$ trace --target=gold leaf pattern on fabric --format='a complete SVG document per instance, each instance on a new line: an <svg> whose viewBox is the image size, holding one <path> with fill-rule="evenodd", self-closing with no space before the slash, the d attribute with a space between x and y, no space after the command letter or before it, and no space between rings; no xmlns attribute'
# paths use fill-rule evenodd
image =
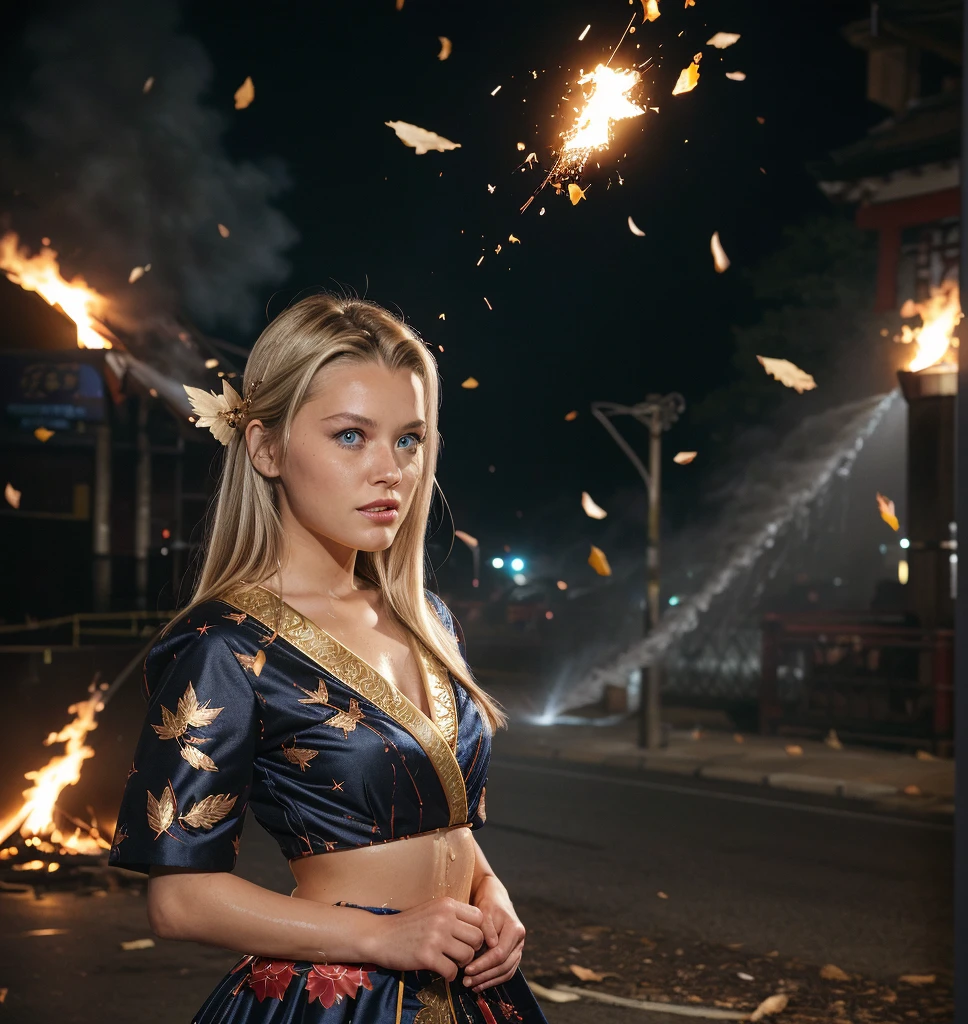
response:
<svg viewBox="0 0 968 1024"><path fill-rule="evenodd" d="M288 747L283 744L283 751L286 758L290 763L299 765L301 771L305 771L308 764L320 751L317 750L295 747L295 736L292 747Z"/></svg>
<svg viewBox="0 0 968 1024"><path fill-rule="evenodd" d="M236 859L239 855L240 845L240 836L236 835L232 840L232 844L234 852Z"/></svg>
<svg viewBox="0 0 968 1024"><path fill-rule="evenodd" d="M256 655L249 655L238 652L234 652L237 659L242 666L247 670L253 672L255 676L259 676L266 662L266 657L265 652L260 650Z"/></svg>
<svg viewBox="0 0 968 1024"><path fill-rule="evenodd" d="M299 699L299 703L304 704L314 704L327 705L329 702L328 688L324 680L319 679L317 691L315 693L298 686L296 687L306 694L308 699Z"/></svg>
<svg viewBox="0 0 968 1024"><path fill-rule="evenodd" d="M237 796L230 796L226 794L214 794L206 797L194 804L187 814L179 816L179 822L193 828L210 829L227 815L237 801Z"/></svg>
<svg viewBox="0 0 968 1024"><path fill-rule="evenodd" d="M184 738L184 742L196 745L201 745L210 742L211 737L204 738L195 736L185 735Z"/></svg>
<svg viewBox="0 0 968 1024"><path fill-rule="evenodd" d="M416 1015L413 1024L453 1024L447 992L446 981L442 978L438 978L430 985L423 988L416 993L418 999L423 1005Z"/></svg>
<svg viewBox="0 0 968 1024"><path fill-rule="evenodd" d="M187 727L187 723L178 721L180 720L176 716L165 707L161 706L162 726L152 724L152 727L160 738L164 740L174 739L181 735Z"/></svg>
<svg viewBox="0 0 968 1024"><path fill-rule="evenodd" d="M468 809L466 789L459 762L441 730L400 691L368 664L334 638L265 588L238 586L227 593L223 599L265 625L272 621L280 637L393 719L413 736L429 758L439 778L448 803L449 825L465 824Z"/></svg>
<svg viewBox="0 0 968 1024"><path fill-rule="evenodd" d="M157 799L149 790L147 794L147 815L149 826L156 833L153 839L157 840L172 824L177 806L173 790L169 782Z"/></svg>
<svg viewBox="0 0 968 1024"><path fill-rule="evenodd" d="M193 768L208 771L219 771L214 761L207 755L194 746L186 744L180 748L180 753L183 759L189 763Z"/></svg>
<svg viewBox="0 0 968 1024"><path fill-rule="evenodd" d="M432 702L436 724L453 750L457 748L458 721L455 698L453 688L449 680L446 668L429 650L420 645L420 653Z"/></svg>
<svg viewBox="0 0 968 1024"><path fill-rule="evenodd" d="M481 795L478 806L477 813L482 822L486 822L486 808L485 804L486 790L486 786L482 788Z"/></svg>
<svg viewBox="0 0 968 1024"><path fill-rule="evenodd" d="M180 730L184 732L186 727L202 727L210 724L224 708L209 708L209 700L200 705L192 683L190 681L185 692L178 702L177 707L177 718L180 726L183 721L186 726Z"/></svg>
<svg viewBox="0 0 968 1024"><path fill-rule="evenodd" d="M322 724L333 728L342 729L344 734L344 739L348 738L348 733L355 730L357 723L365 717L359 706L357 698L350 698L350 705L348 711L337 710L336 714L325 720Z"/></svg>
<svg viewBox="0 0 968 1024"><path fill-rule="evenodd" d="M247 617L246 613L241 612L239 613L229 613L222 616L223 618L234 622L238 625L241 625Z"/></svg>

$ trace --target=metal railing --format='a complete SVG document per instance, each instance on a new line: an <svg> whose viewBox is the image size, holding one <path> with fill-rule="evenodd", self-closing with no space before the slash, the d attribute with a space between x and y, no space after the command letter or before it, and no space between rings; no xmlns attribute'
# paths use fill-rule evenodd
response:
<svg viewBox="0 0 968 1024"><path fill-rule="evenodd" d="M156 630L174 617L175 611L127 611L106 613L80 613L42 620L0 625L0 652L15 653L30 653L38 651L76 649L93 644L114 644L133 643L151 636ZM7 637L22 637L22 642L10 642Z"/></svg>

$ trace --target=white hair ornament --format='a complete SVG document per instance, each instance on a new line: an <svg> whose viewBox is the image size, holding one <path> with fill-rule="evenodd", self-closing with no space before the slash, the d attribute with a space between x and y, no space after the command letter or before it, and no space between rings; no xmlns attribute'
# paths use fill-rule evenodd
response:
<svg viewBox="0 0 968 1024"><path fill-rule="evenodd" d="M243 423L248 413L254 392L262 382L256 380L249 386L247 396L244 400L230 384L227 378L223 378L223 392L220 396L214 392L183 385L196 418L195 425L199 428L208 428L216 439L223 445L227 445L233 436L233 431Z"/></svg>

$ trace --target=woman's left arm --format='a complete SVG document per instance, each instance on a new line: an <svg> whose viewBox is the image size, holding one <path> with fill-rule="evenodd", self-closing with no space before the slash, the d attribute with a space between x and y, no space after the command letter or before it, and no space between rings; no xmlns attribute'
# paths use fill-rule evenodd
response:
<svg viewBox="0 0 968 1024"><path fill-rule="evenodd" d="M517 916L507 891L490 867L475 837L476 860L470 902L484 913L483 931L488 949L464 968L465 984L477 992L509 981L520 965L526 932L525 927Z"/></svg>

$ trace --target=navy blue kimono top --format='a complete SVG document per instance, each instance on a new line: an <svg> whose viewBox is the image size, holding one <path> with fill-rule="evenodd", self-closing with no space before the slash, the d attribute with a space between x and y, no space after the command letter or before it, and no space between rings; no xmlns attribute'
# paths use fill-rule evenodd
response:
<svg viewBox="0 0 968 1024"><path fill-rule="evenodd" d="M289 859L386 842L464 823L475 830L485 822L485 787L490 755L490 733L472 697L421 644L422 677L433 717L428 717L372 667L266 589L238 587L221 599L199 605L152 649L146 661L144 681L148 712L126 783L109 863L147 874L151 865L171 865L207 871L232 870L237 858L244 814L247 805ZM426 597L464 652L459 628L443 601L428 590Z"/></svg>

